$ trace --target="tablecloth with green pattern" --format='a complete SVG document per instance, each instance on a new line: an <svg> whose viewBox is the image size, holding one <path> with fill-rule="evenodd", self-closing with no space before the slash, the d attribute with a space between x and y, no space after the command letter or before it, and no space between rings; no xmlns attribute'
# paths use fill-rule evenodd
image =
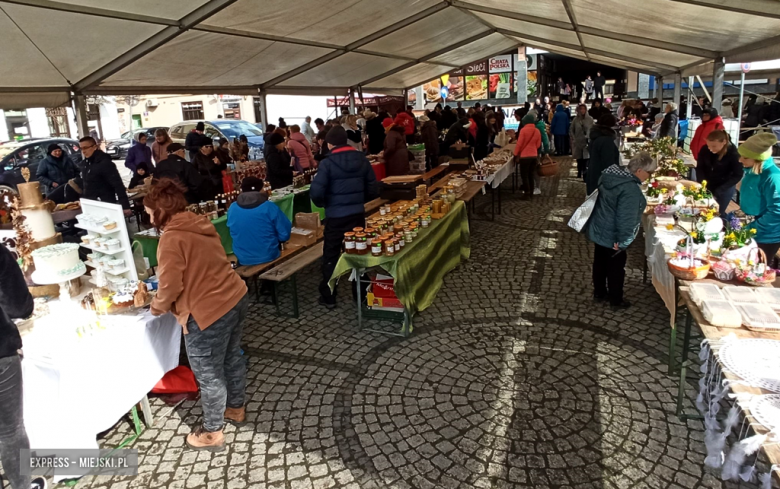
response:
<svg viewBox="0 0 780 489"><path fill-rule="evenodd" d="M442 284L445 275L470 256L470 238L467 211L463 201L456 201L451 211L443 218L435 221L426 229L421 229L417 239L393 256L374 257L370 254L360 255L342 253L329 283L332 288L337 278L353 269L366 269L379 266L394 278L395 293L399 300L411 314L425 309L431 305Z"/></svg>

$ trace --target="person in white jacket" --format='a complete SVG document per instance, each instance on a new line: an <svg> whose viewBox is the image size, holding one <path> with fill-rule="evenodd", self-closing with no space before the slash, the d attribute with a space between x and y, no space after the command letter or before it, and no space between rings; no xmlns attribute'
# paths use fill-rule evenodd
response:
<svg viewBox="0 0 780 489"><path fill-rule="evenodd" d="M306 116L305 121L301 125L301 132L309 143L313 141L316 136L316 133L311 126L311 122L312 120L310 116Z"/></svg>
<svg viewBox="0 0 780 489"><path fill-rule="evenodd" d="M724 98L721 105L720 116L723 118L734 118L737 116L734 112L734 106L732 100L728 98Z"/></svg>

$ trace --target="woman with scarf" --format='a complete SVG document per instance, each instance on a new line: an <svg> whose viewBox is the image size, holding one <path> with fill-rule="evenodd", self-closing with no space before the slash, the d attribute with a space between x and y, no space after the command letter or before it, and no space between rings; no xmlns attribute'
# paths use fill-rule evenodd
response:
<svg viewBox="0 0 780 489"><path fill-rule="evenodd" d="M47 194L60 186L65 184L73 178L77 177L80 173L77 166L57 144L50 144L47 149L47 157L38 165L36 174L40 183L44 185L44 190Z"/></svg>
<svg viewBox="0 0 780 489"><path fill-rule="evenodd" d="M155 141L152 145L151 149L154 162L155 165L168 158L167 148L172 142L166 129L162 128L158 128L155 132Z"/></svg>

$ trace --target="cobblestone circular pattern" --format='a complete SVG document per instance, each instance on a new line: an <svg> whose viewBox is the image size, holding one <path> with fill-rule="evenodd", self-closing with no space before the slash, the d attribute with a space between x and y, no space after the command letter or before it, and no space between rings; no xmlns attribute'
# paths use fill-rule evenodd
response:
<svg viewBox="0 0 780 489"><path fill-rule="evenodd" d="M423 334L403 345L404 354L399 356L393 347L380 357L356 388L353 397L353 424L361 443L387 486L402 480L415 488L454 487L605 487L605 480L625 479L628 484L661 482L651 473L668 444L674 445L672 432L686 427L667 423L660 402L670 387L658 370L647 365L648 358L640 352L600 340L591 332L559 326L545 335L544 327L524 326L464 326L441 333Z"/></svg>

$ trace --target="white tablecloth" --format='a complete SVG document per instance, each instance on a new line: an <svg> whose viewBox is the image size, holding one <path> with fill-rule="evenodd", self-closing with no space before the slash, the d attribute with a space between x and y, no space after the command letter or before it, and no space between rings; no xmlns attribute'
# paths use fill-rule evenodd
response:
<svg viewBox="0 0 780 489"><path fill-rule="evenodd" d="M109 316L104 329L97 329L90 335L79 337L76 332L80 311L69 309L58 311L35 321L34 329L23 337L24 418L32 449L83 448L97 448L97 434L110 428L151 390L164 374L178 365L182 329L171 313L155 318L149 314Z"/></svg>
<svg viewBox="0 0 780 489"><path fill-rule="evenodd" d="M514 157L510 156L507 162L499 168L496 172L489 176L486 180L489 185L494 189L499 187L504 180L509 177L513 173L514 169Z"/></svg>
<svg viewBox="0 0 780 489"><path fill-rule="evenodd" d="M641 220L645 235L645 252L648 262L648 268L651 274L651 280L657 292L661 297L670 313L670 324L673 328L676 313L675 292L675 280L668 268L667 262L677 242L687 236L684 232L677 229L670 231L663 228L655 227L655 215L646 213Z"/></svg>

